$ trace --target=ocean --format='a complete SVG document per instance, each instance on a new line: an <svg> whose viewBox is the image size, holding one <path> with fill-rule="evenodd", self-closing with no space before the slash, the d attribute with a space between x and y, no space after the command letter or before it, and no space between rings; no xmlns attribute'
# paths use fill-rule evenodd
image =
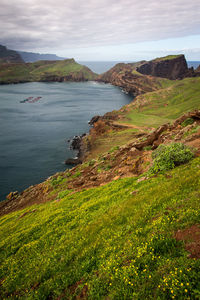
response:
<svg viewBox="0 0 200 300"><path fill-rule="evenodd" d="M130 103L132 97L123 93L120 88L107 84L92 82L80 83L28 83L13 85L1 85L0 88L0 188L0 201L5 199L6 195L11 191L21 191L31 185L37 184L53 174L71 167L64 164L65 159L76 156L75 151L70 150L68 140L73 138L73 136L82 134L89 131L88 121L95 115L102 115L107 112L121 107L126 104ZM95 72L100 74L107 71L117 63L117 61L107 61L103 62L79 62L86 65ZM42 97L38 101L21 103L20 102L29 97ZM200 63L199 61L193 62L188 61L188 66L196 68Z"/></svg>
<svg viewBox="0 0 200 300"><path fill-rule="evenodd" d="M68 83L36 83L31 83L4 85L0 85L0 194L0 200L3 200L10 191L21 191L31 185L37 184L55 173L71 167L64 164L65 159L76 156L75 151L70 150L68 140L73 138L73 136L82 134L89 131L88 121L95 115L102 115L107 112L121 107L126 104L130 103L133 97L123 93L120 88L107 84L92 82ZM20 102L30 97L34 97L23 103ZM36 98L36 101L31 101Z"/></svg>

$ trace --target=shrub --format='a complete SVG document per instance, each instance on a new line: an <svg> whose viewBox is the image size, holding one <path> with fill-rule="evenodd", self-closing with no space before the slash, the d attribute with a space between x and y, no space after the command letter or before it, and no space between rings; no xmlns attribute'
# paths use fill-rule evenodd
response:
<svg viewBox="0 0 200 300"><path fill-rule="evenodd" d="M173 143L169 145L161 145L152 153L153 163L153 164L149 171L152 174L154 174L161 171L165 171L173 168L189 161L195 156L189 147L181 143Z"/></svg>
<svg viewBox="0 0 200 300"><path fill-rule="evenodd" d="M94 165L96 161L93 159L89 161L88 164L89 166L93 166Z"/></svg>
<svg viewBox="0 0 200 300"><path fill-rule="evenodd" d="M55 187L56 187L62 183L66 181L66 179L59 175L59 176L52 178L51 183L52 186Z"/></svg>
<svg viewBox="0 0 200 300"><path fill-rule="evenodd" d="M188 118L182 122L181 125L183 127L185 127L194 123L194 119L190 118Z"/></svg>

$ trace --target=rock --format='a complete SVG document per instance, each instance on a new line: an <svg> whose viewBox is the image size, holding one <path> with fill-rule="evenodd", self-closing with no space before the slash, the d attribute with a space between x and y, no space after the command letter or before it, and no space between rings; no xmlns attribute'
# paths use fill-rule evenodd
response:
<svg viewBox="0 0 200 300"><path fill-rule="evenodd" d="M102 117L98 115L97 115L93 117L92 118L88 123L90 125L92 125L96 122Z"/></svg>
<svg viewBox="0 0 200 300"><path fill-rule="evenodd" d="M13 192L10 192L6 197L7 200L13 200L17 198L19 194L19 192L17 191Z"/></svg>
<svg viewBox="0 0 200 300"><path fill-rule="evenodd" d="M137 155L141 152L139 150L134 147L133 147L129 150L129 154L133 155Z"/></svg>
<svg viewBox="0 0 200 300"><path fill-rule="evenodd" d="M193 71L189 69L188 69L186 61L184 55L178 55L176 56L170 56L163 58L153 60L145 63L138 67L137 68L136 70L141 73L145 75L149 75L158 77L162 77L167 78L173 80L177 79L181 79L187 76L189 76L187 75Z"/></svg>
<svg viewBox="0 0 200 300"><path fill-rule="evenodd" d="M136 181L139 182L143 181L149 178L145 176L140 178Z"/></svg>
<svg viewBox="0 0 200 300"><path fill-rule="evenodd" d="M78 158L67 158L69 159L65 160L65 164L68 165L77 165L81 163L81 160Z"/></svg>
<svg viewBox="0 0 200 300"><path fill-rule="evenodd" d="M131 195L136 195L138 192L138 190L135 190L131 192Z"/></svg>
<svg viewBox="0 0 200 300"><path fill-rule="evenodd" d="M73 150L79 150L81 145L82 138L87 135L86 134L85 132L84 134L83 134L79 136L74 136L72 140L71 139L71 143L70 148Z"/></svg>

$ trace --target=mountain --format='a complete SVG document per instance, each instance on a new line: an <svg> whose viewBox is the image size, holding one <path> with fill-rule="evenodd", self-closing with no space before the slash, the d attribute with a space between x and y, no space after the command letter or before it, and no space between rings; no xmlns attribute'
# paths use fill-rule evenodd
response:
<svg viewBox="0 0 200 300"><path fill-rule="evenodd" d="M1 65L0 74L0 84L25 82L40 81L44 82L55 81L61 82L64 81L81 81L94 80L98 76L85 66L79 64L73 59L67 59L60 61L39 61L32 63L20 63L16 64L12 63L5 63Z"/></svg>
<svg viewBox="0 0 200 300"><path fill-rule="evenodd" d="M169 55L169 56L158 58L148 62L146 62L140 66L136 68L137 71L145 75L149 75L158 77L162 77L170 79L181 79L189 75L192 70L188 69L187 63L185 59L184 55Z"/></svg>
<svg viewBox="0 0 200 300"><path fill-rule="evenodd" d="M22 63L24 62L20 55L16 51L7 49L8 48L2 45L0 45L0 63Z"/></svg>
<svg viewBox="0 0 200 300"><path fill-rule="evenodd" d="M54 60L64 60L67 58L60 57L55 54L43 54L31 52L19 51L17 51L18 53L22 58L25 62L34 62L42 60L48 60L48 61L52 60L56 61Z"/></svg>
<svg viewBox="0 0 200 300"><path fill-rule="evenodd" d="M148 92L157 90L161 86L163 81L162 78L175 80L176 79L182 79L186 77L200 76L198 72L194 72L193 68L188 68L184 55L170 55L165 57L159 58L149 61L142 61L135 63L121 63L117 64L112 68L106 72L98 76L98 81L100 81L122 87L126 92L136 96L140 94Z"/></svg>

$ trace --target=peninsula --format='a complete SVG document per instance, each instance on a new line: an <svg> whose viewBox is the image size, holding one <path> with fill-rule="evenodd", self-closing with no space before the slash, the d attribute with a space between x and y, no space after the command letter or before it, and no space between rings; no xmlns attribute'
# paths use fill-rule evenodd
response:
<svg viewBox="0 0 200 300"><path fill-rule="evenodd" d="M57 173L38 185L32 186L22 192L12 192L7 196L7 200L0 203L0 241L2 265L0 276L0 292L3 298L42 299L198 299L200 287L200 213L200 196L199 192L200 180L200 81L199 70L188 69L183 55L162 57L149 62L142 61L136 64L118 64L106 73L98 76L89 73L87 80L94 79L121 87L126 92L135 96L134 101L117 111L110 112L102 116L95 116L91 121L92 127L89 133L80 140L80 164L64 172ZM18 64L28 69L27 75L40 80L55 80L70 75L57 73L67 61L40 64ZM69 64L78 67L71 59Z"/></svg>

